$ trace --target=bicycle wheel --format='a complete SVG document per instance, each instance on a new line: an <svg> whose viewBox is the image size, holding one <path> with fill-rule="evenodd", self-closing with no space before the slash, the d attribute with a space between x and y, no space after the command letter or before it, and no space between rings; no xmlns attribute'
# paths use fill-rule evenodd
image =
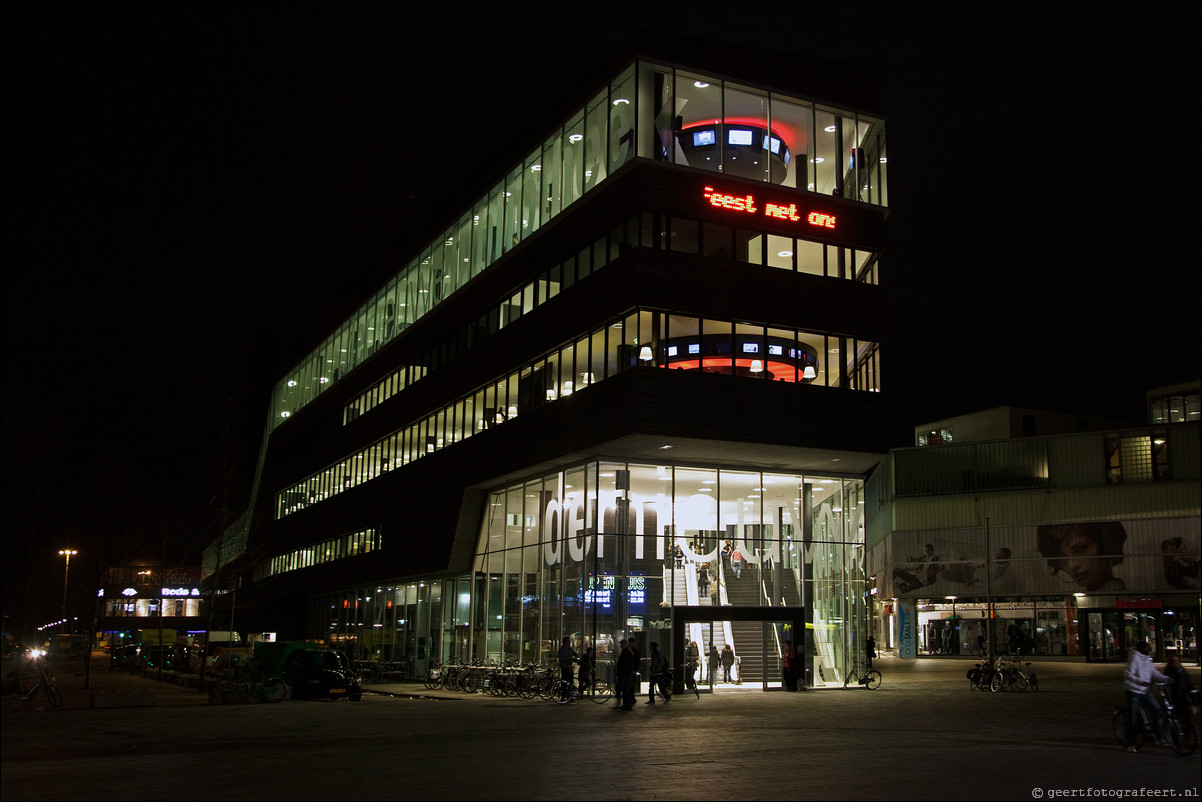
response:
<svg viewBox="0 0 1202 802"><path fill-rule="evenodd" d="M596 680L592 685L590 691L590 700L597 704L605 704L610 701L612 694L610 687L604 680Z"/></svg>
<svg viewBox="0 0 1202 802"><path fill-rule="evenodd" d="M551 696L552 700L561 705L565 704L571 701L574 694L574 690L572 684L565 680L560 679L553 684L551 691Z"/></svg>
<svg viewBox="0 0 1202 802"><path fill-rule="evenodd" d="M232 684L231 693L233 703L239 704L247 702L250 694L250 689L247 683L239 681Z"/></svg>
<svg viewBox="0 0 1202 802"><path fill-rule="evenodd" d="M1174 716L1166 719L1168 733L1174 750L1178 755L1189 755L1195 751L1197 743L1196 733L1191 721Z"/></svg>
<svg viewBox="0 0 1202 802"><path fill-rule="evenodd" d="M271 677L264 682L261 689L261 697L265 702L272 703L277 703L283 700L286 694L286 688L282 680L278 677Z"/></svg>
<svg viewBox="0 0 1202 802"><path fill-rule="evenodd" d="M1027 689L1029 684L1026 676L1020 673L1015 673L1012 682L1013 688L1022 691Z"/></svg>
<svg viewBox="0 0 1202 802"><path fill-rule="evenodd" d="M51 707L57 708L63 704L63 698L60 692L54 684L50 683L45 683L44 688L45 694Z"/></svg>
<svg viewBox="0 0 1202 802"><path fill-rule="evenodd" d="M1124 747L1128 746L1127 734L1129 715L1127 707L1123 706L1116 708L1112 718L1112 730L1117 741ZM1147 743L1150 737L1149 731L1144 718L1144 712L1141 708L1141 714L1136 724L1135 735L1135 746L1140 749Z"/></svg>
<svg viewBox="0 0 1202 802"><path fill-rule="evenodd" d="M880 671L871 668L866 674L863 681L866 688L871 689L878 688L882 680L882 675Z"/></svg>
<svg viewBox="0 0 1202 802"><path fill-rule="evenodd" d="M993 675L989 685L990 691L995 693L1001 690L1003 685L1003 672L995 672Z"/></svg>

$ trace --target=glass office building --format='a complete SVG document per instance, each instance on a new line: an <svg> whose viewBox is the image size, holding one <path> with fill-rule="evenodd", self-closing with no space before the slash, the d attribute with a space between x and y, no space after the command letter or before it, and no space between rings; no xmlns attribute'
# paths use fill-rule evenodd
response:
<svg viewBox="0 0 1202 802"><path fill-rule="evenodd" d="M402 241L368 271L379 284L318 342L301 348L274 388L250 513L228 532L229 566L242 577L238 612L249 629L337 644L354 656L418 676L435 661L484 660L547 663L565 636L608 661L619 638L659 642L679 666L685 644L735 648L740 682L779 689L782 641L801 643L808 685L838 683L866 633L863 480L886 453L882 355L887 334L881 276L888 195L885 125L871 71L662 41L634 43L556 104L462 196L460 211Z"/></svg>

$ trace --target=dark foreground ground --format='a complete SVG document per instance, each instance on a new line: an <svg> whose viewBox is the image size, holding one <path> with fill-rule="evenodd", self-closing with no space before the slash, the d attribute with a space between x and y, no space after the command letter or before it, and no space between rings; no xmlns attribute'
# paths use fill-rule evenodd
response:
<svg viewBox="0 0 1202 802"><path fill-rule="evenodd" d="M433 699L419 684L372 685L362 702L286 701L279 704L209 705L206 693L96 668L92 689L151 691L155 707L91 709L82 676L59 669L67 703L55 711L29 704L5 706L0 731L0 786L4 800L252 799L257 800L406 799L556 800L604 799L763 800L824 799L943 800L1040 799L1061 796L1197 796L1202 772L1199 753L1184 758L1160 747L1129 755L1110 733L1110 714L1122 698L1122 666L1036 661L1040 691L990 694L970 691L964 673L972 663L957 659L883 660L884 682L878 690L823 690L792 694L736 688L653 706L642 704L628 714L587 702L568 705L447 693Z"/></svg>

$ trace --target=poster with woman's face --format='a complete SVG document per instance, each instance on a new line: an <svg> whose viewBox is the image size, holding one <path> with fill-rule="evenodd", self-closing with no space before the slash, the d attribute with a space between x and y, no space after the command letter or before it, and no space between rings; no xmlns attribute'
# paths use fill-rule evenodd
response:
<svg viewBox="0 0 1202 802"><path fill-rule="evenodd" d="M1202 562L1199 551L1202 544L1202 522L1197 518L1079 521L1032 526L982 528L898 533L893 538L887 581L893 586L881 589L892 597L919 596L1050 595L1073 593L1102 594L1128 594L1197 591L1202 584Z"/></svg>

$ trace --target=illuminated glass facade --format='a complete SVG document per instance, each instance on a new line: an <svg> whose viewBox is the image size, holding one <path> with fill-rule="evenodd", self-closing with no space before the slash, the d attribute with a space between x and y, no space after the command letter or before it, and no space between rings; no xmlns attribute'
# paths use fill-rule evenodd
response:
<svg viewBox="0 0 1202 802"><path fill-rule="evenodd" d="M502 170L482 177L476 198L405 258L379 266L385 283L279 380L274 390L244 553L231 563L243 577L237 613L252 631L325 641L389 672L420 676L436 662L481 660L546 663L566 635L581 649L594 644L605 666L619 637L660 643L678 666L685 643L735 649L743 685L779 689L782 640L801 644L806 685L840 685L850 660L863 648L867 615L863 520L865 477L885 455L886 306L881 286L888 195L883 118L852 109L872 108L876 76L840 82L849 97L827 101L818 67L794 88L775 86L783 62L724 54L712 68L684 68L688 54L652 50L617 59L604 78L549 111L541 134Z"/></svg>
<svg viewBox="0 0 1202 802"><path fill-rule="evenodd" d="M280 424L482 272L598 186L627 162L640 158L879 205L888 203L887 156L884 119L710 75L637 60L551 131L543 141L407 263L383 287L278 383L274 392L271 426ZM751 235L719 244L713 237L708 247L738 253L738 257L811 272L825 270L821 241L794 243L776 234ZM806 224L813 233L836 227L836 215L807 209ZM761 213L787 220L799 212L788 203L765 204ZM723 198L719 192L714 204L748 211L744 198ZM853 277L861 266L838 259L838 269ZM548 277L546 291L555 292L560 281ZM695 242L697 231L676 231Z"/></svg>

